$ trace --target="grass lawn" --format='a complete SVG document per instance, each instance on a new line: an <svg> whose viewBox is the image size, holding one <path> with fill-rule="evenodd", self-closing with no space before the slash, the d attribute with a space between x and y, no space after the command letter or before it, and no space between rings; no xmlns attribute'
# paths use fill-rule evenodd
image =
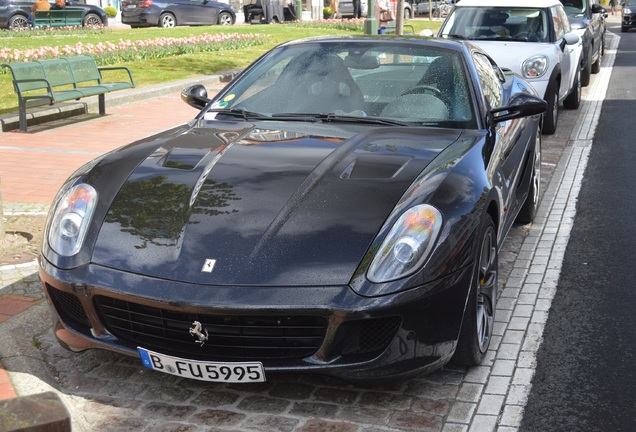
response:
<svg viewBox="0 0 636 432"><path fill-rule="evenodd" d="M132 41L168 37L180 38L192 35L224 33L257 34L269 35L269 39L267 43L242 49L181 55L165 58L133 61L116 65L129 67L133 73L137 88L192 77L211 74L227 70L244 67L274 46L286 41L305 37L331 35L363 34L362 27L358 31L334 29L327 24L306 24L298 25L290 23L273 25L237 25L230 27L222 26L178 27L170 29L153 28L139 29L118 28L103 30L86 30L82 29L62 34L35 31L28 34L16 35L8 31L0 31L0 46L20 50L36 49L42 47L56 47L73 46L77 43L92 44L109 42L116 43L123 39ZM17 96L13 89L10 73L0 73L0 115L17 111ZM416 34L426 28L437 29L442 23L425 19L416 19L405 22L414 27Z"/></svg>

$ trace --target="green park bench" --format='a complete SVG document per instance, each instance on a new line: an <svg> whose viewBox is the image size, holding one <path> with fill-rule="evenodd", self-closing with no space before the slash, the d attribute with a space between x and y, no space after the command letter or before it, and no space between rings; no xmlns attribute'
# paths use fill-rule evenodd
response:
<svg viewBox="0 0 636 432"><path fill-rule="evenodd" d="M33 25L35 28L40 27L55 27L78 26L83 26L83 17L84 11L77 9L59 9L57 10L44 11L40 10L34 12Z"/></svg>
<svg viewBox="0 0 636 432"><path fill-rule="evenodd" d="M396 32L396 21L390 21L386 23L386 30L385 34L395 34ZM403 24L403 35L414 35L414 27L411 25L407 24Z"/></svg>
<svg viewBox="0 0 636 432"><path fill-rule="evenodd" d="M71 100L78 100L85 97L98 96L99 100L99 111L100 115L105 115L105 94L114 91L133 88L135 85L131 71L126 67L97 67L94 57L88 56L77 56L65 58L5 64L0 65L12 71L14 89L18 96L19 106L19 123L21 132L27 132L27 124L26 109L36 106L48 105ZM121 79L108 82L104 80L105 71L110 76Z"/></svg>

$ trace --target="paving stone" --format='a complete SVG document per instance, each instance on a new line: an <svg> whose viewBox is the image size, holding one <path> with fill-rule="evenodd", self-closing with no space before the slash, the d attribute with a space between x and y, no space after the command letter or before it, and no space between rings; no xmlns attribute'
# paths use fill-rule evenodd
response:
<svg viewBox="0 0 636 432"><path fill-rule="evenodd" d="M258 415L246 419L243 426L247 429L265 432L290 432L294 431L299 423L298 419L281 416L267 415Z"/></svg>
<svg viewBox="0 0 636 432"><path fill-rule="evenodd" d="M348 423L340 422L335 422L326 420L316 419L310 419L303 425L297 430L300 432L355 432L358 428L356 425Z"/></svg>
<svg viewBox="0 0 636 432"><path fill-rule="evenodd" d="M389 426L396 429L405 431L412 430L422 432L437 432L441 431L443 424L442 417L422 413L404 412L396 412L390 416Z"/></svg>

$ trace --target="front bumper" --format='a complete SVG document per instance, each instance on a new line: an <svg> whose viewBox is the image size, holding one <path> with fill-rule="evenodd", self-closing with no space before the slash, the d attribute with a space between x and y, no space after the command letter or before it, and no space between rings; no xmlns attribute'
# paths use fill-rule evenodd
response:
<svg viewBox="0 0 636 432"><path fill-rule="evenodd" d="M137 357L137 346L177 357L208 361L261 361L267 373L321 373L353 381L405 378L439 368L449 361L455 349L473 272L470 266L435 282L399 293L378 297L361 297L348 287L204 287L150 278L93 265L68 271L57 269L41 258L41 276L48 301L55 316L55 335L63 346L74 351L102 348ZM201 321L210 332L210 341L203 347L197 345L188 330L194 320Z"/></svg>
<svg viewBox="0 0 636 432"><path fill-rule="evenodd" d="M636 28L636 13L623 13L622 17L621 26L625 28Z"/></svg>

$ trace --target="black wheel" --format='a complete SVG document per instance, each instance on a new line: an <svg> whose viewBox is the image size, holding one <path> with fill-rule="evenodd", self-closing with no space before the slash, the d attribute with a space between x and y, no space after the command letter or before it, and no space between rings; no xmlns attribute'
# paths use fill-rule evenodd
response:
<svg viewBox="0 0 636 432"><path fill-rule="evenodd" d="M176 27L176 20L174 16L172 14L168 13L164 13L160 15L158 25L162 28L172 28Z"/></svg>
<svg viewBox="0 0 636 432"><path fill-rule="evenodd" d="M530 182L528 190L528 195L520 211L517 216L516 221L524 224L531 223L534 219L538 210L540 195L541 173L541 135L538 130L536 135L532 169Z"/></svg>
<svg viewBox="0 0 636 432"><path fill-rule="evenodd" d="M629 27L621 26L621 32L624 33L628 32L629 31Z"/></svg>
<svg viewBox="0 0 636 432"><path fill-rule="evenodd" d="M233 25L234 23L232 17L229 13L225 12L221 12L218 17L218 24L221 25ZM276 21L272 20L272 22L278 22L278 18L275 18Z"/></svg>
<svg viewBox="0 0 636 432"><path fill-rule="evenodd" d="M564 101L564 107L568 109L576 109L579 107L581 99L581 88L580 73L580 69L576 74L573 84L573 88L571 92Z"/></svg>
<svg viewBox="0 0 636 432"><path fill-rule="evenodd" d="M485 357L493 332L498 280L498 257L496 233L494 222L490 216L486 215L480 234L478 255L476 259L474 273L457 346L452 362L460 366L475 366L480 364Z"/></svg>
<svg viewBox="0 0 636 432"><path fill-rule="evenodd" d="M28 28L30 24L29 23L27 17L20 15L16 15L12 17L11 17L8 24L8 28L13 30L18 29L23 29Z"/></svg>
<svg viewBox="0 0 636 432"><path fill-rule="evenodd" d="M543 116L542 129L542 133L549 135L554 134L556 130L558 119L558 83L554 83L549 86L547 92L546 91L547 98L545 99L547 103L547 109Z"/></svg>
<svg viewBox="0 0 636 432"><path fill-rule="evenodd" d="M593 57L593 47L590 47L587 58L585 64L581 70L580 79L581 86L585 87L589 85L591 77L592 70L592 66L591 62Z"/></svg>
<svg viewBox="0 0 636 432"><path fill-rule="evenodd" d="M103 22L99 16L93 13L89 13L84 16L83 21L83 26L102 26Z"/></svg>
<svg viewBox="0 0 636 432"><path fill-rule="evenodd" d="M411 19L411 10L405 8L404 11L404 19L406 20Z"/></svg>
<svg viewBox="0 0 636 432"><path fill-rule="evenodd" d="M591 67L591 72L594 74L600 73L602 60L604 53L604 38L602 38L601 44L602 44L599 50L598 55L596 62L593 63Z"/></svg>

